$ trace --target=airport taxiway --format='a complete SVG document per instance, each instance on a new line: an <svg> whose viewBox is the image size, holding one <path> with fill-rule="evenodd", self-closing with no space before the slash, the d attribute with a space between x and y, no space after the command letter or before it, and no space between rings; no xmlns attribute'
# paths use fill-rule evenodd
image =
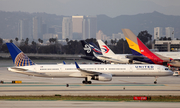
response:
<svg viewBox="0 0 180 108"><path fill-rule="evenodd" d="M0 101L0 108L32 108L58 108L62 107L69 108L113 108L111 107L116 108L179 108L180 104L180 103L174 102L110 102L86 101Z"/></svg>
<svg viewBox="0 0 180 108"><path fill-rule="evenodd" d="M4 81L4 84L0 84L0 96L16 96L14 95L20 96L24 95L28 96L39 95L53 95L57 94L62 95L115 95L166 95L180 95L180 77L175 77L171 76L167 77L162 77L158 78L158 84L153 84L154 78L152 77L113 77L113 80L109 82L93 81L91 85L87 85L81 84L82 80L84 80L85 79L77 78L46 78L29 76L11 72L7 71L7 67L0 67L0 80ZM14 84L10 83L14 80L18 80L22 81L22 84ZM69 84L69 87L66 86L66 84Z"/></svg>

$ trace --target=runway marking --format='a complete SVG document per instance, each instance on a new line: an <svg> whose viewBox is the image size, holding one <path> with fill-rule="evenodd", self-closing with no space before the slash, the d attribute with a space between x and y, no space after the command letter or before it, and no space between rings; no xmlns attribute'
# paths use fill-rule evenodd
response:
<svg viewBox="0 0 180 108"><path fill-rule="evenodd" d="M73 89L69 90L65 89L66 90L0 90L0 92L41 92L45 91L43 92L48 91L62 91L67 92L74 91L72 92L83 91L126 91L124 92L133 91L140 91L138 92L145 91L160 91L164 92L167 91L165 92L170 91L175 91L173 92L178 91L180 91L180 90L161 90L163 89L159 90L140 90L132 89L128 90L118 89L107 89L109 90L105 89L98 89L84 90L79 90Z"/></svg>
<svg viewBox="0 0 180 108"><path fill-rule="evenodd" d="M135 83L137 82L132 82L123 80L119 80L119 81L127 83Z"/></svg>
<svg viewBox="0 0 180 108"><path fill-rule="evenodd" d="M69 87L74 86L166 86L163 84L144 84L146 85L142 84L117 84L109 85L111 84L107 85L102 85L104 84L100 85L101 84L93 85L94 84L88 85L80 85L82 84L78 85L75 85L71 84L73 85L69 84ZM66 88L66 84L64 85L37 85L39 84L35 85L23 85L19 84L15 85L11 85L7 84L5 85L1 84L3 85L0 85L0 87L31 87L35 86L39 87L46 86L65 86Z"/></svg>

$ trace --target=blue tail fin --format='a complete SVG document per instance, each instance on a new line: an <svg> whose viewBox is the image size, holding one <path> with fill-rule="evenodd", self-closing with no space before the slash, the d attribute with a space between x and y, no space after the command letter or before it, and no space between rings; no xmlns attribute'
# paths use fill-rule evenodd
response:
<svg viewBox="0 0 180 108"><path fill-rule="evenodd" d="M29 59L27 55L26 55L16 46L12 43L6 43L7 46L12 58L13 62L16 66L27 66L34 65L34 63Z"/></svg>

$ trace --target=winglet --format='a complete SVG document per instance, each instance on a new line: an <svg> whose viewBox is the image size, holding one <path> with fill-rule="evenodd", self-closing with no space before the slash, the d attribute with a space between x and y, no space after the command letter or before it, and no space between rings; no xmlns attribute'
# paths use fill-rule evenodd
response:
<svg viewBox="0 0 180 108"><path fill-rule="evenodd" d="M64 60L63 63L64 64L66 64Z"/></svg>
<svg viewBox="0 0 180 108"><path fill-rule="evenodd" d="M78 62L75 62L76 68L79 69L80 68L78 64L76 63Z"/></svg>

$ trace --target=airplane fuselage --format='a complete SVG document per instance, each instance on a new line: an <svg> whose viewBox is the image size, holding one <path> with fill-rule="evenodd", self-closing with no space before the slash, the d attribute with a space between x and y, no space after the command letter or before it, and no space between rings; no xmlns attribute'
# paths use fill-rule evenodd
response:
<svg viewBox="0 0 180 108"><path fill-rule="evenodd" d="M180 52L153 52L159 54L163 56L168 57L174 59L179 59L180 61Z"/></svg>
<svg viewBox="0 0 180 108"><path fill-rule="evenodd" d="M129 63L129 60L131 59L126 58L126 55L130 55L128 54L114 54L116 55L111 55L105 56L101 55L103 56L97 56L98 59L105 61L107 61L115 63Z"/></svg>
<svg viewBox="0 0 180 108"><path fill-rule="evenodd" d="M173 74L172 71L171 71L166 67L158 65L146 64L134 64L130 65L126 64L113 64L115 65L107 64L80 64L81 69L91 71L99 72L105 74L110 74L115 77L134 77L145 76L149 77L164 76L168 76ZM66 77L71 77L84 78L88 76L83 75L83 73L78 70L74 64L68 64L62 65L64 64L54 65L36 65L38 64L31 66L10 67L9 66L8 70L14 72L29 75L41 77L51 77L55 78Z"/></svg>

